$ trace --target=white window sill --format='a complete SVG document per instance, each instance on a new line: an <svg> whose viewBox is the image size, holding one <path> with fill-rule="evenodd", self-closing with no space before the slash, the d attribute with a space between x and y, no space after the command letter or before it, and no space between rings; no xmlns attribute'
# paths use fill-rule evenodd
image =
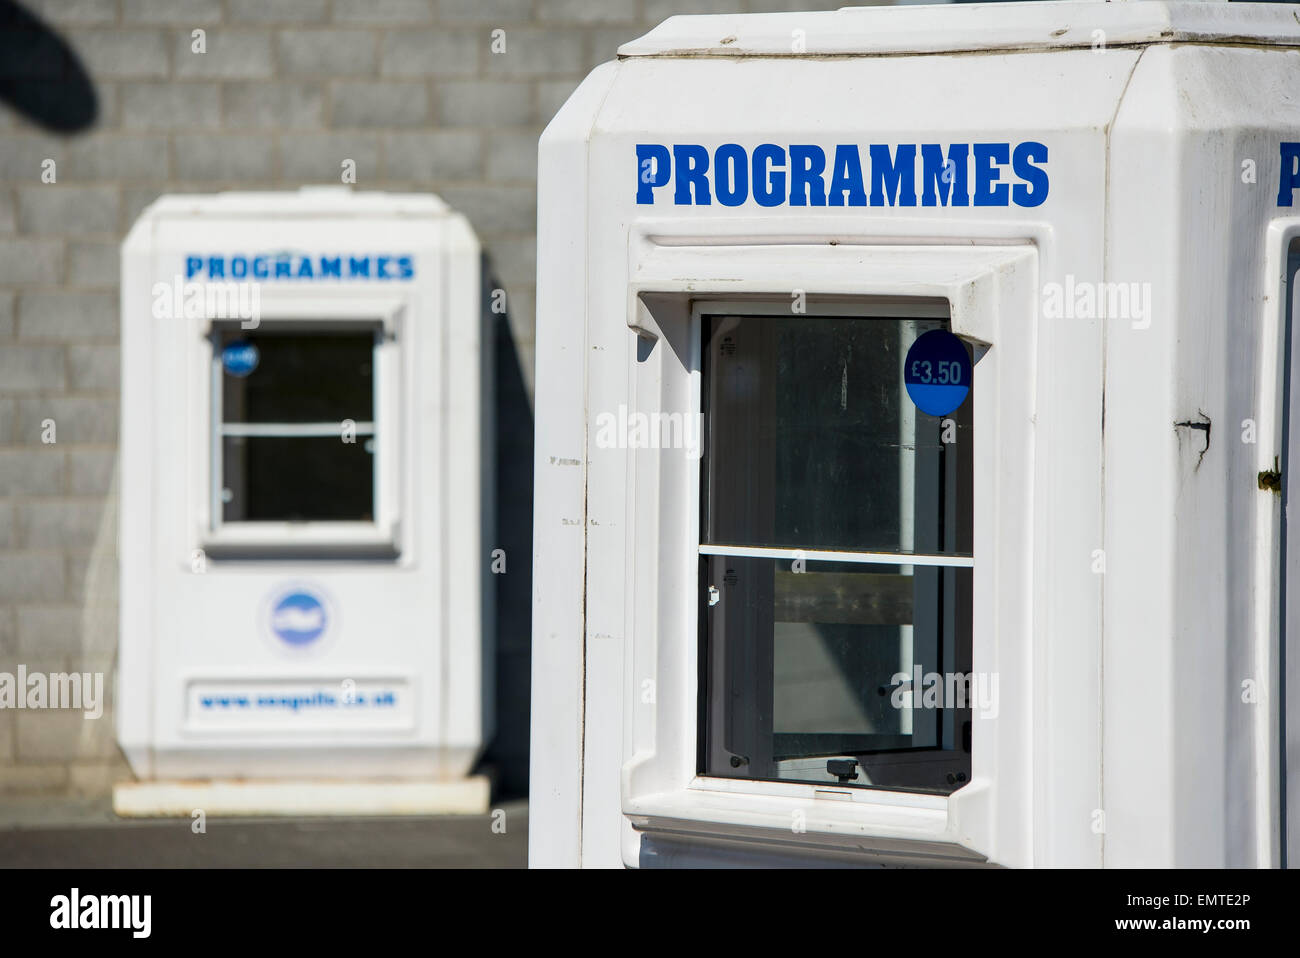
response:
<svg viewBox="0 0 1300 958"><path fill-rule="evenodd" d="M316 555L332 557L336 555L393 557L398 554L397 530L393 527L383 528L371 522L317 521L313 522L242 522L226 523L201 539L201 549L215 557L257 557L265 555Z"/></svg>
<svg viewBox="0 0 1300 958"><path fill-rule="evenodd" d="M778 842L795 847L853 849L867 854L896 855L902 851L933 862L973 863L984 860L984 856L962 845L949 825L949 798L943 796L803 783L763 782L696 777L685 789L624 798L623 812L637 832L694 836L701 840Z"/></svg>

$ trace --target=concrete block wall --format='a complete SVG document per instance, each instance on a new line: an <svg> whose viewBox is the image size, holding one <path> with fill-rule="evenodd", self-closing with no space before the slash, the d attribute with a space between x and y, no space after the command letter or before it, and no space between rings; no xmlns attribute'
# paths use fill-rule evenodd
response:
<svg viewBox="0 0 1300 958"><path fill-rule="evenodd" d="M434 191L470 217L483 241L496 283L507 292L508 318L498 336L500 541L510 559L499 588L498 737L489 754L507 793L526 789L529 625L536 140L545 124L592 67L613 57L616 47L674 14L824 8L837 4L783 0L26 0L18 13L0 13L0 74L27 85L26 105L75 88L68 80L78 62L93 87L95 117L87 129L60 133L40 127L0 88L0 671L102 671L111 690L117 633L116 505L118 412L118 247L137 214L160 193L293 188L310 183L339 183L343 160L356 161L356 189ZM86 722L79 713L0 709L0 793L102 794L129 773L114 742L111 695L102 719ZM66 61L48 41L36 42L22 11L32 14L71 50ZM54 443L42 442L44 421L57 422ZM495 30L504 30L505 52L491 52ZM205 52L195 52L194 30L204 30ZM52 159L54 183L41 179Z"/></svg>

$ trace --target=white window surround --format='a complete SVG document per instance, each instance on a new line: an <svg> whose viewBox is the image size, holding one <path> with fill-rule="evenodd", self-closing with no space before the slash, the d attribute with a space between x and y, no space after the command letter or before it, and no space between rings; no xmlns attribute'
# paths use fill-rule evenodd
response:
<svg viewBox="0 0 1300 958"><path fill-rule="evenodd" d="M841 309L856 314L931 315L949 305L953 332L987 348L976 365L973 668L1000 675L997 717L973 717L972 781L950 796L796 783L720 779L697 776L699 461L680 450L629 450L626 682L621 807L632 828L624 831L624 861L636 865L639 832L770 841L857 849L967 860L987 856L1008 864L1031 864L1033 728L1042 699L1032 686L1035 662L1031 631L1032 428L1038 252L1031 238L1008 237L981 245L892 245L866 235L853 239L839 222L837 244L799 238L826 234L816 223L783 237L756 240L736 223L696 222L688 235L667 235L652 222L631 233L628 326L656 345L634 361L629 408L638 412L699 413L699 338L691 326L703 299L711 312L741 308L753 312L756 299L788 310L793 290L805 291L808 316ZM654 678L654 702L646 705L639 691L643 676ZM1018 589L998 589L999 580L1023 583Z"/></svg>
<svg viewBox="0 0 1300 958"><path fill-rule="evenodd" d="M211 334L214 323L234 321L225 317L207 317L200 323L192 367L204 371L192 403L194 436L203 438L193 445L191 491L197 523L194 546L217 558L248 559L283 553L328 558L359 555L396 556L402 553L402 423L400 413L403 375L403 326L409 303L407 297L361 289L355 291L335 290L331 296L284 295L262 284L259 323L302 322L306 328L333 323L374 324L383 331L375 350L374 391L374 422L357 423L357 435L375 437L374 521L222 522L216 492L219 487L218 464L213 451L214 417L219 400L214 396L213 366L221 362L212 349ZM255 435L257 426L233 426L235 432Z"/></svg>

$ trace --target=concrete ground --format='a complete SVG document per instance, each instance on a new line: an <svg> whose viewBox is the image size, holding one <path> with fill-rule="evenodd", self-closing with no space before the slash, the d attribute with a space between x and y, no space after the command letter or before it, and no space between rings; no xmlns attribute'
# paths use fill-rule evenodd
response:
<svg viewBox="0 0 1300 958"><path fill-rule="evenodd" d="M458 868L527 867L527 802L501 802L494 807L504 811L505 833L493 832L493 815L426 817L249 819L207 818L205 834L194 834L190 819L120 819L113 814L109 800L6 799L0 803L0 868L160 868L287 867L327 868L382 867Z"/></svg>

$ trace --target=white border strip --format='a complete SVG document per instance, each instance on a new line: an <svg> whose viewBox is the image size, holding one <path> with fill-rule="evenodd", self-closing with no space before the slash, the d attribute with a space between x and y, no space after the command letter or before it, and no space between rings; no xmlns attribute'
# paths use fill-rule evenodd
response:
<svg viewBox="0 0 1300 958"><path fill-rule="evenodd" d="M731 556L750 558L799 559L810 561L830 561L875 564L970 568L974 565L974 557L951 555L927 555L896 553L813 551L778 548L764 548L717 545L699 545L699 555Z"/></svg>
<svg viewBox="0 0 1300 958"><path fill-rule="evenodd" d="M228 437L262 437L283 438L306 437L341 437L343 433L342 420L338 422L314 423L226 423L221 426L221 435ZM365 421L354 423L354 434L360 436L374 434L374 422Z"/></svg>

